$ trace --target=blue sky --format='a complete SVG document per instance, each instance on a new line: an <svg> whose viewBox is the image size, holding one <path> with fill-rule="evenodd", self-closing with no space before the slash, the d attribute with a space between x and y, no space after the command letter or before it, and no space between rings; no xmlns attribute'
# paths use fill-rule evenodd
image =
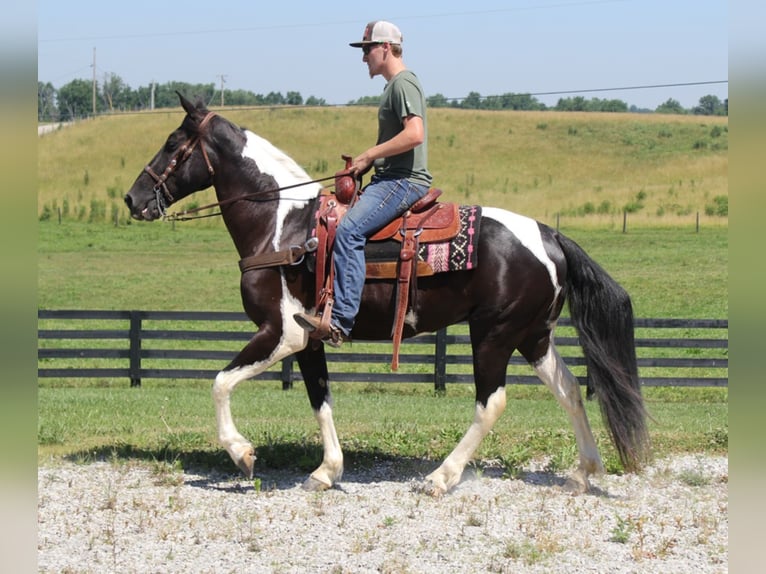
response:
<svg viewBox="0 0 766 574"><path fill-rule="evenodd" d="M714 82L729 79L728 3L720 0L525 0L419 3L390 0L374 4L366 2L257 2L253 1L171 2L136 0L129 3L37 0L37 38L38 80L60 87L74 79L92 79L95 48L96 80L115 73L133 88L172 81L220 84L223 75L226 89L243 89L258 93L298 91L304 98L313 95L335 105L382 92L384 79L369 79L360 51L347 44L360 38L367 21L388 18L404 32L404 62L420 77L427 95L440 93L449 98L462 98L475 91L484 96L513 92L535 94L540 101L553 106L560 97L615 98L651 110L671 97L690 109L706 94L728 98L728 83L609 91L586 91L628 87Z"/></svg>

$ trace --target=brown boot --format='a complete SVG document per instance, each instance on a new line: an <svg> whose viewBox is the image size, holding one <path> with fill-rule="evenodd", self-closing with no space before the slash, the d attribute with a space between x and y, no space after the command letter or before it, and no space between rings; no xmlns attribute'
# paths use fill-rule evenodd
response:
<svg viewBox="0 0 766 574"><path fill-rule="evenodd" d="M322 317L303 313L298 313L294 315L294 320L304 329L309 332L311 338L318 339L335 348L339 348L342 344L343 340L343 335L339 329L332 324L326 325L322 323Z"/></svg>

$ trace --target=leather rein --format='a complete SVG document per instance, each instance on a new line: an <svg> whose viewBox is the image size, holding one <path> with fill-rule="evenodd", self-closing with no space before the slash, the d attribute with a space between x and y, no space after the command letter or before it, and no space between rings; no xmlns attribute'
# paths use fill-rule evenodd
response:
<svg viewBox="0 0 766 574"><path fill-rule="evenodd" d="M175 201L167 186L166 182L176 169L191 156L198 144L202 152L210 177L214 176L215 172L203 142L207 126L212 118L219 115L211 111L199 123L197 134L190 138L178 149L161 175L157 174L149 165L145 166L144 170L155 182L153 189L160 214L163 220L174 221L186 221L221 215L220 211L211 214L201 215L193 215L214 207L218 207L245 199L251 199L255 196L270 193L277 193L281 191L315 183L336 179L337 174L335 175L268 190L247 193L213 203L171 214L166 213L167 207Z"/></svg>

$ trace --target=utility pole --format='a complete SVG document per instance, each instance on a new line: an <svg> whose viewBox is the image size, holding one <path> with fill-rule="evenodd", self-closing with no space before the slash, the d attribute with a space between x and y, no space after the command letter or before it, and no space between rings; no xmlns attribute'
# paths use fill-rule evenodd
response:
<svg viewBox="0 0 766 574"><path fill-rule="evenodd" d="M221 74L221 75L217 76L220 78L221 86L220 90L221 94L221 107L224 107L224 85L226 76Z"/></svg>
<svg viewBox="0 0 766 574"><path fill-rule="evenodd" d="M92 92L92 113L95 118L96 112L96 49L94 46L93 51L93 69Z"/></svg>
<svg viewBox="0 0 766 574"><path fill-rule="evenodd" d="M150 102L150 110L154 110L155 104L155 89L156 85L154 80L153 79L151 83Z"/></svg>

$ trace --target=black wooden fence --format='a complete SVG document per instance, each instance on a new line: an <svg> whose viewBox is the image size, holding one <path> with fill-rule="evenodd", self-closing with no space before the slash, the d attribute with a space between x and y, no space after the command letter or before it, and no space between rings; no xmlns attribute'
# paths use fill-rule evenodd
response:
<svg viewBox="0 0 766 574"><path fill-rule="evenodd" d="M38 310L38 378L97 378L109 381L127 378L133 386L140 386L142 379L212 379L252 336L254 327L242 312L229 312ZM703 319L635 319L636 345L641 382L648 386L678 386L715 387L728 386L728 321ZM375 383L398 382L433 383L437 390L443 390L447 383L472 383L471 350L466 324L461 324L430 334L409 339L402 346L399 371L390 372L391 347L391 341L351 343L338 350L327 349L330 380ZM584 362L573 327L567 318L561 318L555 341L562 356L583 384L586 379ZM261 380L281 381L285 390L301 378L292 356L255 378ZM540 382L522 358L514 355L509 363L507 382L511 384L534 384Z"/></svg>

